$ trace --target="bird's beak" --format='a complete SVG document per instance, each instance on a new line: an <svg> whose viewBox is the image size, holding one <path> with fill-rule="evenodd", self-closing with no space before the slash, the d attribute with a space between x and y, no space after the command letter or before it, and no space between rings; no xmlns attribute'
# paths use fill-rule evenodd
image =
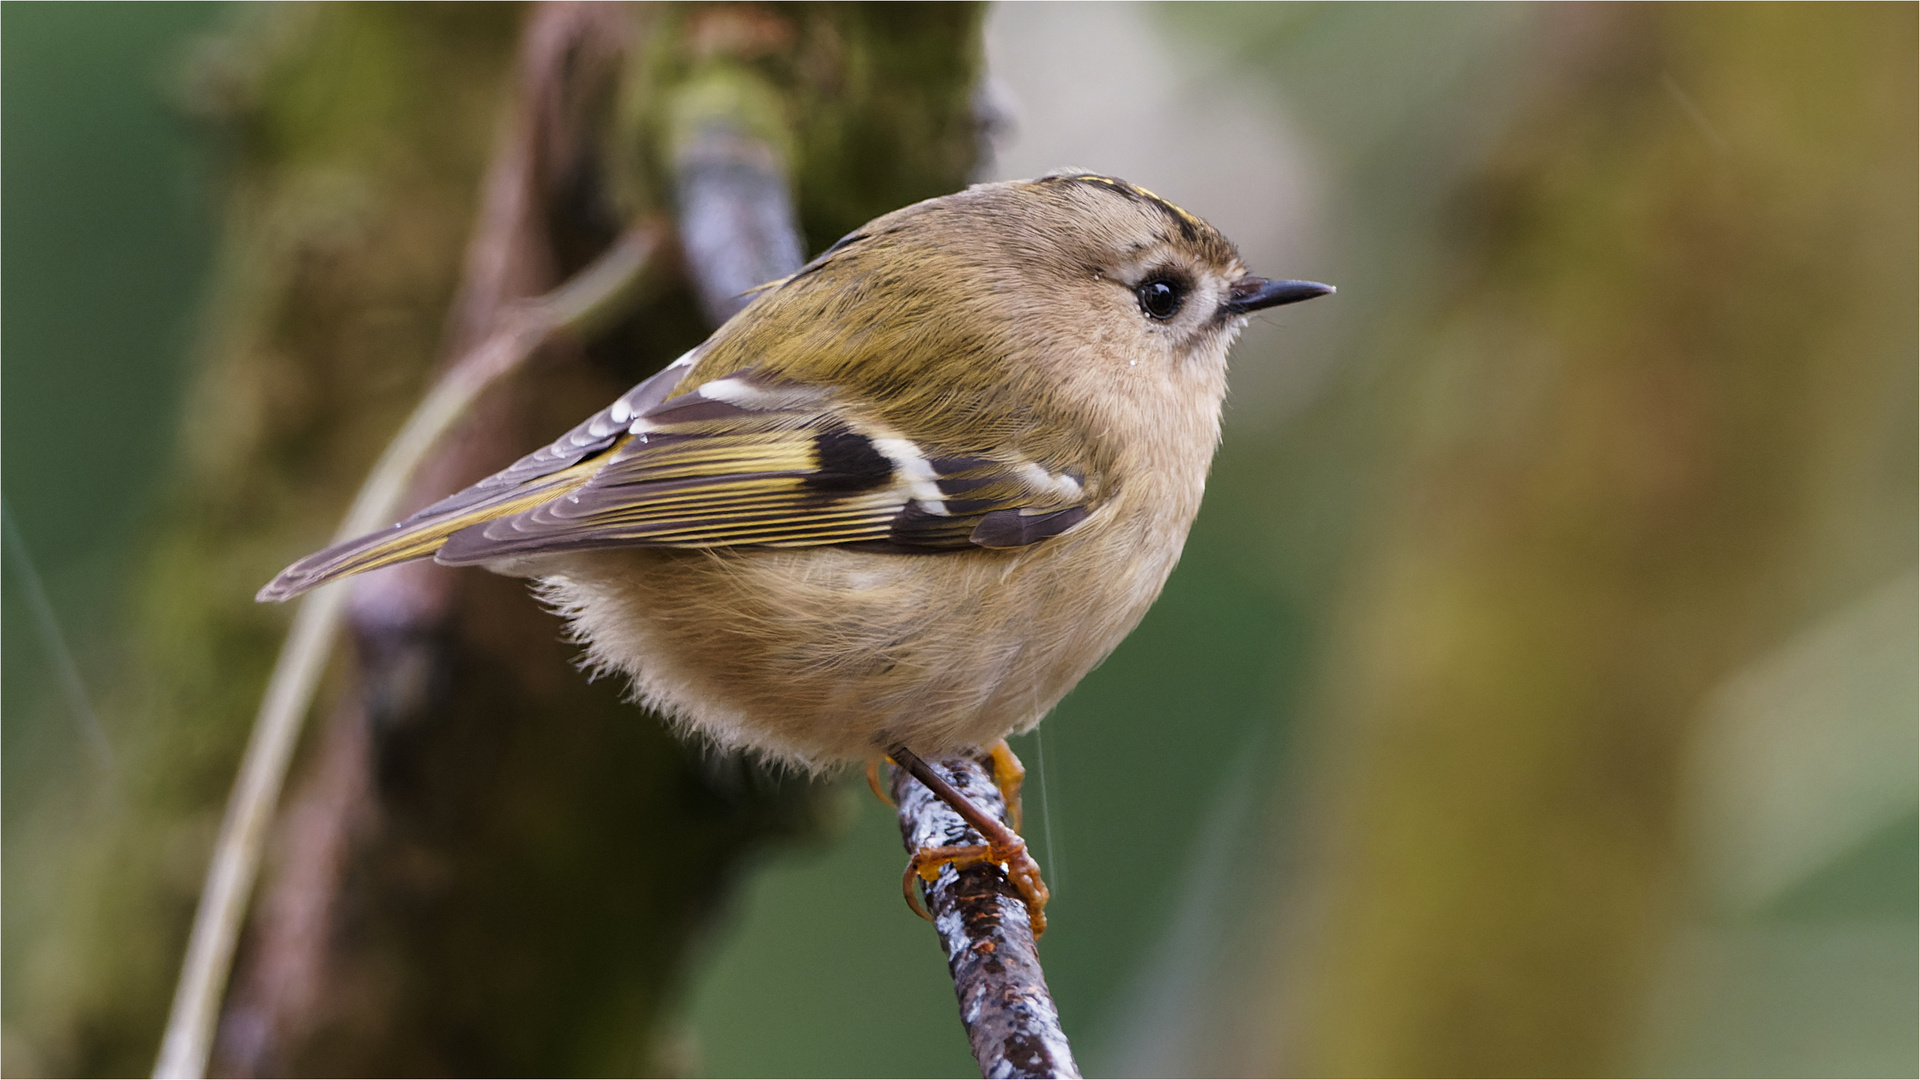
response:
<svg viewBox="0 0 1920 1080"><path fill-rule="evenodd" d="M1335 287L1310 281L1292 280L1271 280L1249 275L1238 280L1230 289L1222 310L1237 315L1307 300L1334 293Z"/></svg>

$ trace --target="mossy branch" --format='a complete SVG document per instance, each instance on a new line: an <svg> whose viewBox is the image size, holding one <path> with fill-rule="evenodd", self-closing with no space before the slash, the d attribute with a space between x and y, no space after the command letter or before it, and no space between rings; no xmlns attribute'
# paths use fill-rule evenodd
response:
<svg viewBox="0 0 1920 1080"><path fill-rule="evenodd" d="M263 847L298 738L346 610L347 586L334 582L302 600L271 675L216 842L155 1071L154 1077L204 1077L213 1035L245 911L258 874ZM447 370L390 443L363 484L335 536L336 542L376 530L398 517L409 480L438 442L468 414L485 391L516 370L558 334L585 334L619 317L635 300L638 287L661 244L663 227L651 221L628 231L597 261L547 296L505 308L495 330Z"/></svg>

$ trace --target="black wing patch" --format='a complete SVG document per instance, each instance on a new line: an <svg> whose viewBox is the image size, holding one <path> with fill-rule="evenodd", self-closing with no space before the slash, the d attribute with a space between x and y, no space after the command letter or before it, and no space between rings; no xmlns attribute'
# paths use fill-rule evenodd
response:
<svg viewBox="0 0 1920 1080"><path fill-rule="evenodd" d="M802 481L810 489L826 492L852 492L868 490L891 482L895 466L894 462L878 450L870 437L844 428L827 427L814 434L815 470Z"/></svg>

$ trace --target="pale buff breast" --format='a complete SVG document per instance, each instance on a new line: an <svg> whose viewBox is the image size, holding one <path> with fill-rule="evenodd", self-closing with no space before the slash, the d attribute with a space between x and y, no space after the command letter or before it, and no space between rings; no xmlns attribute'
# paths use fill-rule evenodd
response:
<svg viewBox="0 0 1920 1080"><path fill-rule="evenodd" d="M638 698L707 740L814 770L868 758L903 743L923 754L978 747L1033 726L1135 626L1158 594L1177 560L1197 499L1160 497L1143 488L1112 500L1070 533L1027 549L899 556L831 548L698 551L627 549L550 556L510 569L543 578L543 597L568 616L593 665L628 676Z"/></svg>

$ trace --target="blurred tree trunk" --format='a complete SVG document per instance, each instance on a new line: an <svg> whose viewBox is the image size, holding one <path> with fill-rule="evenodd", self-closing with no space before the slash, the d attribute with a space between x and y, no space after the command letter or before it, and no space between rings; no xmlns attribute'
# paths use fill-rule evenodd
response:
<svg viewBox="0 0 1920 1080"><path fill-rule="evenodd" d="M1600 1075L1620 1072L1650 965L1671 915L1680 752L1707 691L1788 631L1912 565L1915 515L1915 9L1910 6L1620 6L1552 8L1542 23L1554 73L1546 92L1454 208L1464 259L1425 352L1409 355L1396 495L1348 596L1321 703L1328 740L1315 846L1321 888L1287 940L1297 942L1277 1065L1300 1075Z"/></svg>
<svg viewBox="0 0 1920 1080"><path fill-rule="evenodd" d="M73 972L59 1008L35 1022L59 1072L144 1075L149 1069L210 839L288 612L252 603L253 591L289 560L321 545L373 459L443 360L470 342L500 304L547 289L590 260L626 221L673 210L675 140L687 115L742 85L758 89L810 251L885 210L962 186L975 157L976 6L714 5L532 9L503 5L329 5L263 8L198 58L194 97L232 149L223 272L188 427L184 481L143 585L148 737L129 757L128 821L93 874L98 902L69 916ZM224 1072L350 1075L648 1073L694 1067L662 1018L741 861L762 844L818 830L827 790L683 746L609 682L584 678L556 620L516 581L424 564L370 578L354 595L354 630L311 725L241 948L213 1063ZM710 328L690 288L669 266L640 311L598 343L549 352L486 402L418 481L418 504L484 475L561 432L704 337Z"/></svg>

